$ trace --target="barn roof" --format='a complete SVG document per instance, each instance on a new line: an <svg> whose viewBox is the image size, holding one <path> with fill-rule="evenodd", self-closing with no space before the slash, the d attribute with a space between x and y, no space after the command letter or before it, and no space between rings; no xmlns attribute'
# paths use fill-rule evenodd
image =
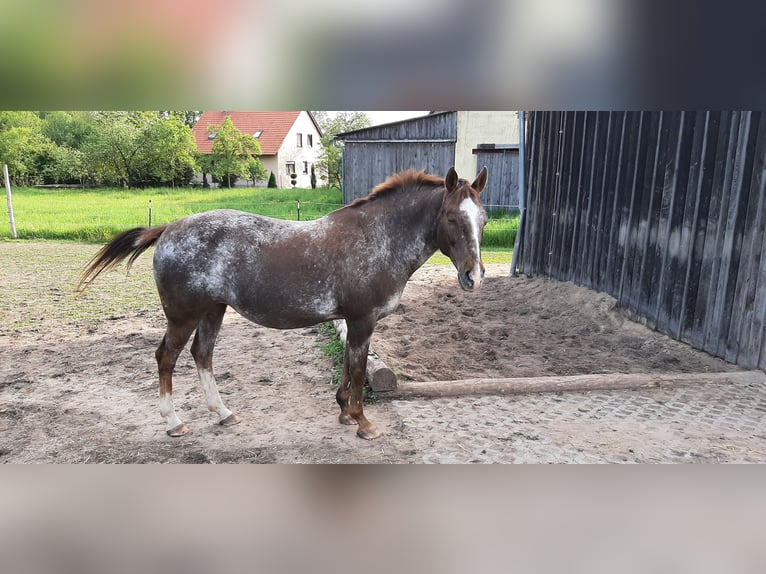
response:
<svg viewBox="0 0 766 574"><path fill-rule="evenodd" d="M212 152L213 140L208 138L208 128L212 125L221 125L227 116L231 117L232 122L237 129L246 134L253 135L259 131L263 132L257 137L261 147L262 155L275 155L278 151L289 131L299 116L300 111L205 111L192 129L196 145L200 152L208 154ZM321 137L321 130L312 114L308 112Z"/></svg>
<svg viewBox="0 0 766 574"><path fill-rule="evenodd" d="M336 135L336 139L342 139L346 136L351 135L358 135L370 130L376 130L383 128L421 121L426 118L431 118L435 116L450 113L453 111L432 111L425 115L381 124L376 124L376 125L340 133Z"/></svg>

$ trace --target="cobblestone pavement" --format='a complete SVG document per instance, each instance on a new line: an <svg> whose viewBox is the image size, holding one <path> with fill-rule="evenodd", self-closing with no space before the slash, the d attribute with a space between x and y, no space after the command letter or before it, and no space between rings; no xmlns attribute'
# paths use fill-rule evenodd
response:
<svg viewBox="0 0 766 574"><path fill-rule="evenodd" d="M399 430L412 444L413 462L444 463L766 463L766 385L758 383L742 384L713 383L654 389L624 390L424 399L392 399L389 404L399 422Z"/></svg>

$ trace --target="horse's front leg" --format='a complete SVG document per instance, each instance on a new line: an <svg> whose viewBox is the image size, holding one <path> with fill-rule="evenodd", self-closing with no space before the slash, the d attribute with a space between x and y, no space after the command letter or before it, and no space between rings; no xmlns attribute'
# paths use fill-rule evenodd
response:
<svg viewBox="0 0 766 574"><path fill-rule="evenodd" d="M367 358L371 337L375 324L374 320L347 321L348 332L344 355L343 373L336 398L341 408L339 420L342 424L358 424L357 436L370 440L379 437L380 433L375 425L367 420L363 412L363 387L366 375Z"/></svg>

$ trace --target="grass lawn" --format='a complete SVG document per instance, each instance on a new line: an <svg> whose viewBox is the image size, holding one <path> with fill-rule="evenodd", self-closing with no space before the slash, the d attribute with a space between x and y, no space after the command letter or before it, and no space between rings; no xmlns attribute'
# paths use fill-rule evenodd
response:
<svg viewBox="0 0 766 574"><path fill-rule="evenodd" d="M298 220L298 206L300 201L300 220L315 219L341 207L341 191L334 189L276 189L254 188L216 189L186 188L160 188L137 190L111 189L54 189L16 188L12 193L17 232L20 239L41 239L95 243L104 243L120 232L133 227L149 225L151 201L151 224L156 225L170 222L190 214L220 208L236 209L284 219ZM485 229L483 247L506 251L512 248L518 224L518 216L500 212L493 212ZM10 225L0 225L0 238L10 238Z"/></svg>

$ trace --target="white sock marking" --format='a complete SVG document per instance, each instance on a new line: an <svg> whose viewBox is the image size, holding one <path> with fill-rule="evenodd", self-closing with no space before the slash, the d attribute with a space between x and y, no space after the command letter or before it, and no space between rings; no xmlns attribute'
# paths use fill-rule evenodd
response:
<svg viewBox="0 0 766 574"><path fill-rule="evenodd" d="M225 419L233 413L224 406L220 397L216 382L212 372L208 370L200 369L198 371L201 383L206 399L209 411L216 412L219 416L219 422Z"/></svg>
<svg viewBox="0 0 766 574"><path fill-rule="evenodd" d="M166 430L169 431L182 424L182 422L175 413L172 395L167 394L162 396L161 394L159 406L161 416L166 420Z"/></svg>

